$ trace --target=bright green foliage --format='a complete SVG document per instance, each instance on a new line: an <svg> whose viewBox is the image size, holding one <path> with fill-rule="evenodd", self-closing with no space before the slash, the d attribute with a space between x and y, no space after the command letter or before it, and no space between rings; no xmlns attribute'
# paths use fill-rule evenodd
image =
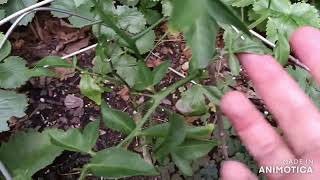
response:
<svg viewBox="0 0 320 180"><path fill-rule="evenodd" d="M110 148L101 151L97 153L85 167L85 169L97 176L101 176L109 178L119 178L131 176L145 175L146 176L153 176L158 175L158 173L153 166L146 162L137 154L121 148Z"/></svg>
<svg viewBox="0 0 320 180"><path fill-rule="evenodd" d="M118 59L114 65L117 72L129 85L129 86L133 87L135 83L137 75L137 69L136 64L137 66L136 60L135 58L129 55L123 55Z"/></svg>
<svg viewBox="0 0 320 180"><path fill-rule="evenodd" d="M205 140L187 140L176 148L174 152L180 156L181 157L188 160L194 160L204 156L214 147L217 146L217 143L213 141Z"/></svg>
<svg viewBox="0 0 320 180"><path fill-rule="evenodd" d="M14 176L19 175L22 171L25 178L28 178L41 169L52 163L57 156L61 154L62 149L50 143L50 139L49 134L58 130L54 129L50 129L42 132L43 133L35 132L30 132L26 133L22 132L19 132L12 137L10 139L8 143L3 143L0 147L0 160L4 163L6 167L10 169Z"/></svg>
<svg viewBox="0 0 320 180"><path fill-rule="evenodd" d="M186 132L187 126L184 121L184 120L180 115L173 113L172 113L169 118L169 122L170 124L168 133L164 140L155 150L155 154L158 160L159 159L161 161L172 151L179 145L183 142L186 136Z"/></svg>
<svg viewBox="0 0 320 180"><path fill-rule="evenodd" d="M152 71L153 77L152 85L157 85L165 76L171 64L168 60L164 62L158 66Z"/></svg>
<svg viewBox="0 0 320 180"><path fill-rule="evenodd" d="M6 42L2 48L0 50L0 62L4 59L9 55L10 55L11 49L11 43L8 41L6 41ZM2 41L4 37L4 36L1 32L0 34L0 41Z"/></svg>
<svg viewBox="0 0 320 180"><path fill-rule="evenodd" d="M231 53L229 53L229 56L228 61L230 70L232 74L233 75L238 76L240 73L240 64L238 59L235 54Z"/></svg>
<svg viewBox="0 0 320 180"><path fill-rule="evenodd" d="M146 21L143 14L140 12L139 12L137 8L131 8L127 6L117 6L115 12L114 12L118 19L117 23L122 29L126 30L131 33L135 34L140 32L145 28L146 22Z"/></svg>
<svg viewBox="0 0 320 180"><path fill-rule="evenodd" d="M110 108L103 100L101 107L101 108L103 119L105 126L111 129L121 132L125 134L130 134L131 131L136 127L135 123L131 117L126 113L119 110L114 109Z"/></svg>
<svg viewBox="0 0 320 180"><path fill-rule="evenodd" d="M9 91L0 90L0 132L6 131L10 129L9 128L7 122L12 116L21 117L22 117L26 114L24 112L28 104L27 103L28 100L27 99L25 95L21 94L16 94L15 92Z"/></svg>
<svg viewBox="0 0 320 180"><path fill-rule="evenodd" d="M180 112L191 116L197 116L202 115L206 113L208 109L206 105L205 98L202 89L199 85L194 85L192 88L183 93L181 99L177 102L176 106Z"/></svg>
<svg viewBox="0 0 320 180"><path fill-rule="evenodd" d="M316 27L320 27L320 20L319 15L317 9L309 4L305 3L299 3L291 4L291 2L287 0L279 1L271 1L271 5L268 9L269 0L261 0L254 4L254 11L259 14L263 15L269 13L270 17L267 24L267 30L266 28L268 39L274 42L278 39L278 32L287 32L287 39L289 39L290 35L299 27L307 25Z"/></svg>
<svg viewBox="0 0 320 180"><path fill-rule="evenodd" d="M5 10L6 16L8 16L16 12L34 4L38 2L35 0L6 0L1 2L0 3L0 8ZM19 24L22 25L27 25L33 19L34 15L34 13L30 13L32 14L26 16ZM14 19L10 21L13 22L16 20ZM3 4L4 3L6 4ZM4 5L1 5L2 4Z"/></svg>
<svg viewBox="0 0 320 180"><path fill-rule="evenodd" d="M290 46L288 41L286 37L282 33L278 33L278 41L276 42L276 46L274 50L275 57L281 65L286 65L288 63L288 59L290 54Z"/></svg>
<svg viewBox="0 0 320 180"><path fill-rule="evenodd" d="M184 175L188 176L192 176L193 172L191 165L191 161L187 160L188 159L183 159L179 154L175 153L171 153L171 155L172 159L175 164Z"/></svg>
<svg viewBox="0 0 320 180"><path fill-rule="evenodd" d="M56 67L71 68L74 66L71 64L66 60L62 59L61 57L53 56L48 56L44 58L39 61L34 65L37 67L45 67L43 68L52 67Z"/></svg>
<svg viewBox="0 0 320 180"><path fill-rule="evenodd" d="M82 74L84 75L81 75L80 88L81 93L90 99L95 102L99 105L101 104L101 95L104 91L102 89L97 83L95 79L90 75L86 74Z"/></svg>
<svg viewBox="0 0 320 180"><path fill-rule="evenodd" d="M26 67L26 63L22 58L14 56L13 56L6 58L3 63L0 63L0 88L15 88L20 87L20 86L25 84L28 79L29 79L28 74L29 69Z"/></svg>
<svg viewBox="0 0 320 180"><path fill-rule="evenodd" d="M134 6L138 4L139 2L139 0L119 0L121 3L129 6Z"/></svg>
<svg viewBox="0 0 320 180"><path fill-rule="evenodd" d="M89 123L85 128L82 134L79 129L69 129L68 131L64 132L63 130L59 130L50 132L51 142L55 145L60 147L66 150L73 151L75 151L85 153L91 153L91 150L95 144L99 135L99 121L94 121L96 122Z"/></svg>

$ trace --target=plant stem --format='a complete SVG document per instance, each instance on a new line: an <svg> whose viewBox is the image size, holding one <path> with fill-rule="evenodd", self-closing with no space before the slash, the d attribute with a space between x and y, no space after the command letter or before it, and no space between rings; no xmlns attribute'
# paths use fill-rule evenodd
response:
<svg viewBox="0 0 320 180"><path fill-rule="evenodd" d="M192 80L198 76L199 76L200 72L201 71L198 72L193 74L177 82L166 89L153 96L153 103L151 107L144 116L139 122L136 127L122 142L117 145L117 147L121 147L125 145L130 144L133 138L138 135L138 134L143 126L148 120L160 104L163 99L164 99L170 94L176 90L176 89Z"/></svg>
<svg viewBox="0 0 320 180"><path fill-rule="evenodd" d="M106 15L102 8L103 6L104 5L100 4L100 0L97 5L96 5L98 13L99 13L104 23L109 27L115 31L120 37L126 41L131 49L135 52L136 56L140 59L141 55L136 45L136 40L130 37L127 33L123 31L109 18L107 14Z"/></svg>
<svg viewBox="0 0 320 180"><path fill-rule="evenodd" d="M266 20L269 16L268 12L267 14L266 14L262 16L254 22L248 26L248 29L252 29L256 27Z"/></svg>
<svg viewBox="0 0 320 180"><path fill-rule="evenodd" d="M162 22L168 18L165 17L163 17L160 19L155 23L143 31L133 37L134 40L136 41L142 37L158 25Z"/></svg>

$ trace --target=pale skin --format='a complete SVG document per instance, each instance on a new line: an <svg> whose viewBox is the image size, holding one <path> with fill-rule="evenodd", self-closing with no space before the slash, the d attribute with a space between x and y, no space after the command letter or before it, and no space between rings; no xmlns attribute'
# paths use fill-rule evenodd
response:
<svg viewBox="0 0 320 180"><path fill-rule="evenodd" d="M253 83L256 91L266 104L268 109L276 119L281 129L283 130L284 136L280 136L273 127L270 126L263 116L243 94L236 91L230 92L223 97L221 104L221 108L224 113L231 121L242 141L246 146L250 153L261 166L284 166L283 160L302 159L313 160L313 173L309 174L267 174L268 179L275 180L315 180L320 178L320 112L309 97L300 89L298 85L286 72L271 56L250 54L241 54L239 57L240 61ZM296 57L308 67L316 81L320 84L320 31L310 27L304 27L297 30L292 36L290 40L291 47ZM221 176L223 180L254 180L259 179L244 165L234 161L228 161L222 164Z"/></svg>

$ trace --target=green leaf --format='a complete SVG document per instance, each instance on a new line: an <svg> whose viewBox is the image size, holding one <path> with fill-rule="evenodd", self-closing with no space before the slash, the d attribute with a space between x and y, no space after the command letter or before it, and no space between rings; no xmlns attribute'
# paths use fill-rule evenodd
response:
<svg viewBox="0 0 320 180"><path fill-rule="evenodd" d="M112 69L109 62L106 62L103 58L102 60L101 56L96 56L94 59L94 64L93 71L98 74L105 75L112 72Z"/></svg>
<svg viewBox="0 0 320 180"><path fill-rule="evenodd" d="M221 1L229 5L231 5L237 7L245 7L253 4L257 1L255 0L223 0Z"/></svg>
<svg viewBox="0 0 320 180"><path fill-rule="evenodd" d="M29 70L26 66L26 61L23 59L19 57L15 56L10 56L4 60L4 63L0 63L0 88L7 88L5 89L12 88L16 88L21 86L25 84L29 78L28 75Z"/></svg>
<svg viewBox="0 0 320 180"><path fill-rule="evenodd" d="M269 0L261 0L254 4L254 11L259 14L263 15L264 14L269 13L270 15L267 25L267 36L270 41L275 42L279 39L278 32L286 32L287 38L288 40L292 33L298 28L304 26L312 26L318 28L320 27L320 17L316 8L307 3L300 2L300 3L291 4L289 0L278 1L272 0L270 8L268 8Z"/></svg>
<svg viewBox="0 0 320 180"><path fill-rule="evenodd" d="M10 55L11 49L11 43L7 40L3 46L0 50L0 62L4 59L9 55ZM4 37L4 36L0 31L0 42L3 41Z"/></svg>
<svg viewBox="0 0 320 180"><path fill-rule="evenodd" d="M213 19L214 18L217 21L222 23L232 25L248 35L250 35L250 33L247 27L241 20L229 7L219 0L208 0L208 5L209 13Z"/></svg>
<svg viewBox="0 0 320 180"><path fill-rule="evenodd" d="M221 97L222 99L223 93L220 89L214 86L202 86L202 90L204 94L209 100L211 102L216 103L214 104L219 105L220 103Z"/></svg>
<svg viewBox="0 0 320 180"><path fill-rule="evenodd" d="M162 12L163 16L171 16L171 15L173 11L173 5L171 1L169 0L163 0L161 1L162 7Z"/></svg>
<svg viewBox="0 0 320 180"><path fill-rule="evenodd" d="M88 18L94 18L94 13L91 12L91 8L92 8L94 4L89 0L67 0L69 1L61 0L55 0L55 1L51 3L51 7L69 11L76 14L79 14ZM67 18L68 16L68 19L72 25L73 25L76 27L81 28L93 22L84 19L73 16L70 16L66 14L57 12L52 12L53 16L56 17L63 18Z"/></svg>
<svg viewBox="0 0 320 180"><path fill-rule="evenodd" d="M27 74L28 74L27 76L31 78L32 77L59 77L57 76L59 75L54 72L46 68L32 68L34 69L30 69Z"/></svg>
<svg viewBox="0 0 320 180"><path fill-rule="evenodd" d="M170 125L168 133L161 145L155 150L155 154L157 158L158 159L162 161L170 152L183 142L186 136L186 130L187 126L183 118L179 115L175 113L172 113L169 118L169 121Z"/></svg>
<svg viewBox="0 0 320 180"><path fill-rule="evenodd" d="M4 9L0 9L0 19L2 19L6 17L6 11Z"/></svg>
<svg viewBox="0 0 320 180"><path fill-rule="evenodd" d="M186 141L182 143L182 144L175 148L174 153L179 155L182 158L188 160L194 160L202 157L209 153L216 145L217 147L217 143L211 140L212 141L204 140L186 140Z"/></svg>
<svg viewBox="0 0 320 180"><path fill-rule="evenodd" d="M177 101L176 106L176 107L181 113L186 114L192 116L197 116L202 115L206 113L208 109L206 105L205 98L203 94L202 88L198 85L194 85L192 88L183 93L181 99Z"/></svg>
<svg viewBox="0 0 320 180"><path fill-rule="evenodd" d="M178 154L174 153L171 153L171 156L173 161L182 173L187 176L191 176L193 175L193 171L191 166L191 162L188 160L181 158Z"/></svg>
<svg viewBox="0 0 320 180"><path fill-rule="evenodd" d="M212 60L213 57L215 53L216 39L217 33L219 29L219 28L215 20L211 19L204 9L203 12L191 27L185 34L186 36L188 46L190 46L192 50L192 59L190 65L190 71L193 72L196 70L206 68Z"/></svg>
<svg viewBox="0 0 320 180"><path fill-rule="evenodd" d="M187 126L186 133L186 138L189 139L207 139L212 133L214 129L214 125L213 124L209 124L205 126L199 126L195 127L191 126ZM168 123L164 123L162 124L156 125L148 128L142 131L139 135L144 136L161 137L165 137L168 135L169 131L170 124Z"/></svg>
<svg viewBox="0 0 320 180"><path fill-rule="evenodd" d="M10 0L4 5L3 6L6 11L6 14L9 15L13 14L18 11L28 7L37 3L37 1L35 0ZM22 19L22 21L18 24L21 25L27 25L33 19L34 15L34 13L31 13ZM12 19L11 21L12 23L17 19Z"/></svg>
<svg viewBox="0 0 320 180"><path fill-rule="evenodd" d="M47 68L50 67L58 67L69 68L73 68L73 65L71 64L66 60L61 58L62 57L54 56L48 56L44 58L39 61L34 65L37 67Z"/></svg>
<svg viewBox="0 0 320 180"><path fill-rule="evenodd" d="M101 105L101 108L103 120L105 124L105 126L111 129L121 132L125 134L129 134L135 129L136 125L133 119L126 113L119 110L113 109L108 107L108 105L103 101Z"/></svg>
<svg viewBox="0 0 320 180"><path fill-rule="evenodd" d="M190 0L173 0L175 1L171 1L173 8L170 20L170 27L175 30L178 31L184 31L188 30L201 15L206 9L206 1L208 0L196 0L198 1Z"/></svg>
<svg viewBox="0 0 320 180"><path fill-rule="evenodd" d="M10 129L9 128L7 122L12 116L21 117L25 116L25 114L24 112L26 108L28 105L28 101L25 95L23 94L16 94L15 92L11 91L0 90L0 132L6 131Z"/></svg>
<svg viewBox="0 0 320 180"><path fill-rule="evenodd" d="M8 0L0 0L0 5L4 4L8 2Z"/></svg>
<svg viewBox="0 0 320 180"><path fill-rule="evenodd" d="M238 59L233 53L229 53L228 64L229 62L229 67L231 71L232 74L236 76L238 76L240 73L240 64Z"/></svg>
<svg viewBox="0 0 320 180"><path fill-rule="evenodd" d="M153 77L153 81L152 85L156 85L161 82L161 81L165 76L171 63L170 61L166 61L164 62L158 66L152 71Z"/></svg>
<svg viewBox="0 0 320 180"><path fill-rule="evenodd" d="M145 17L148 24L151 25L155 23L162 18L162 14L160 14L157 10L147 9L143 9L142 12L144 14L144 18Z"/></svg>
<svg viewBox="0 0 320 180"><path fill-rule="evenodd" d="M99 105L101 104L101 96L103 92L103 91L99 85L96 82L94 78L87 74L83 74L82 76L81 74L80 89L81 93Z"/></svg>
<svg viewBox="0 0 320 180"><path fill-rule="evenodd" d="M278 41L276 42L276 46L274 50L275 57L281 65L286 65L288 62L289 57L290 53L290 46L288 41L286 37L282 33L278 33Z"/></svg>
<svg viewBox="0 0 320 180"><path fill-rule="evenodd" d="M135 89L139 91L145 90L147 88L153 84L153 75L151 70L146 66L145 62L141 61L139 61L137 65L137 73L135 81L134 88Z"/></svg>
<svg viewBox="0 0 320 180"><path fill-rule="evenodd" d="M50 133L51 140L52 144L53 144L62 148L66 150L73 151L75 151L85 153L90 153L92 148L95 144L99 135L99 121L89 123L85 128L82 134L79 129L70 129L66 131L66 132L62 130L58 130Z"/></svg>
<svg viewBox="0 0 320 180"><path fill-rule="evenodd" d="M145 19L143 14L135 7L121 6L117 6L114 13L117 17L117 23L120 28L126 30L131 33L136 34L142 31L145 27L146 23L146 19Z"/></svg>
<svg viewBox="0 0 320 180"><path fill-rule="evenodd" d="M122 4L130 6L134 6L138 4L139 2L139 0L119 0Z"/></svg>
<svg viewBox="0 0 320 180"><path fill-rule="evenodd" d="M137 63L135 58L129 55L123 55L114 63L115 69L116 67L117 72L129 85L129 86L133 87L134 86L137 74L137 66L136 68Z"/></svg>
<svg viewBox="0 0 320 180"><path fill-rule="evenodd" d="M146 34L136 41L136 44L138 49L141 54L144 54L148 52L153 49L155 42L154 44L156 37L154 31L152 31L154 30L150 31Z"/></svg>
<svg viewBox="0 0 320 180"><path fill-rule="evenodd" d="M11 172L25 172L25 175L31 177L35 173L41 169L52 163L55 158L62 153L62 149L50 143L50 139L49 134L58 130L54 129L44 130L42 133L32 131L27 133L23 132L19 132L10 138L9 142L2 144L0 148L0 159Z"/></svg>
<svg viewBox="0 0 320 180"><path fill-rule="evenodd" d="M261 41L254 38L252 38L248 36L239 34L236 32L231 28L226 28L225 30L224 37L224 41L227 46L228 49L229 48L228 52L229 51L236 54L237 53L246 53L265 54L271 54L271 50L266 47Z"/></svg>
<svg viewBox="0 0 320 180"><path fill-rule="evenodd" d="M131 176L154 176L159 174L152 165L146 162L137 154L121 148L111 148L100 151L91 159L90 163L86 165L86 168L96 176L101 176L109 178L119 178Z"/></svg>

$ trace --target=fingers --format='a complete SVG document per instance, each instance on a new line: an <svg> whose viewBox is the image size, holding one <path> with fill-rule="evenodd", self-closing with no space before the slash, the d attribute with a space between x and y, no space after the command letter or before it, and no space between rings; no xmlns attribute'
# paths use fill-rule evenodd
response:
<svg viewBox="0 0 320 180"><path fill-rule="evenodd" d="M220 175L222 180L236 180L234 179L241 180L258 180L258 178L245 166L241 163L234 161L225 161L222 166L221 175Z"/></svg>
<svg viewBox="0 0 320 180"><path fill-rule="evenodd" d="M246 146L255 159L263 166L283 166L283 159L294 159L294 155L290 151L289 149L281 139L281 138L269 124L265 121L264 117L260 114L246 97L242 93L234 91L229 93L224 96L221 102L221 108L223 112L227 115L236 129L238 134L243 142ZM274 174L272 178L276 179L276 176L278 179L280 175Z"/></svg>
<svg viewBox="0 0 320 180"><path fill-rule="evenodd" d="M317 29L310 27L305 27L298 29L292 36L290 42L292 48L295 54L304 64L308 66L311 71L312 74L320 85L320 70L319 72L320 66L320 31Z"/></svg>
<svg viewBox="0 0 320 180"><path fill-rule="evenodd" d="M317 109L310 99L304 93L297 84L275 60L270 56L265 56L249 54L243 54L239 56L241 62L245 68L258 93L264 100L268 108L277 119L280 126L283 130L296 155L300 158L310 152L314 152L320 148L320 130L320 115ZM308 144L313 144L313 146L309 146Z"/></svg>

